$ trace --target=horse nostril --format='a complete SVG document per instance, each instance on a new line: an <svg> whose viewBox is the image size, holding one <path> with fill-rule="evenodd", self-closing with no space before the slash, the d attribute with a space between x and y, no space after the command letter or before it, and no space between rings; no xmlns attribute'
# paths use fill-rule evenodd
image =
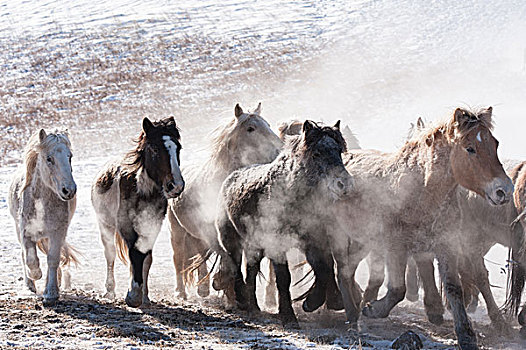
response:
<svg viewBox="0 0 526 350"><path fill-rule="evenodd" d="M172 192L173 191L175 187L173 182L170 182L167 184L167 188L168 192Z"/></svg>
<svg viewBox="0 0 526 350"><path fill-rule="evenodd" d="M505 192L503 190L499 189L496 191L496 195L500 198L504 198L505 196Z"/></svg>
<svg viewBox="0 0 526 350"><path fill-rule="evenodd" d="M69 190L65 187L62 188L62 193L67 196L68 194L69 196Z"/></svg>
<svg viewBox="0 0 526 350"><path fill-rule="evenodd" d="M337 183L337 187L341 190L343 190L345 186L344 185L342 181L338 181Z"/></svg>

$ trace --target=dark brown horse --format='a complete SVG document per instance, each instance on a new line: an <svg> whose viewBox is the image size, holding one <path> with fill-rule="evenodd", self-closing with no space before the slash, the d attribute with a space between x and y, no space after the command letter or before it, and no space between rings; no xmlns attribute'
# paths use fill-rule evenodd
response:
<svg viewBox="0 0 526 350"><path fill-rule="evenodd" d="M237 303L240 308L258 309L255 293L255 283L261 259L265 256L271 260L274 267L279 296L279 314L283 323L292 326L298 326L291 304L290 288L290 275L286 255L287 251L294 247L298 247L305 252L318 278L317 264L309 258L310 247L328 247L326 230L331 227L332 219L331 207L333 202L348 194L352 187L352 179L343 166L341 155L346 146L339 129L339 122L333 127L321 127L309 120L303 124L302 135L289 138L284 150L271 164L253 166L233 172L223 183L218 206L219 210L216 224L219 240L228 255L224 262L233 275ZM247 263L247 275L245 284L241 271L241 257L244 250Z"/></svg>
<svg viewBox="0 0 526 350"><path fill-rule="evenodd" d="M107 265L106 296L111 298L115 296L114 264L116 253L115 241L117 241L122 254L127 250L127 257L131 263L131 285L126 297L126 302L129 306L136 307L150 302L148 298L148 275L152 260L152 250L165 216L169 198L174 198L181 194L184 188L184 182L179 168L181 144L179 131L172 116L152 123L148 118L144 118L141 132L137 140L136 148L127 154L121 161L109 163L97 177L92 187L92 203L96 212L104 248Z"/></svg>

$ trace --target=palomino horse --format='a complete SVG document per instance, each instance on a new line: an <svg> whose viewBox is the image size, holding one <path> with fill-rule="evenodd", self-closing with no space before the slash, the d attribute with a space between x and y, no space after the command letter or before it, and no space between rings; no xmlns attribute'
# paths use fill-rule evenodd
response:
<svg viewBox="0 0 526 350"><path fill-rule="evenodd" d="M375 151L351 151L345 157L346 169L355 176L359 197L348 200L347 230L332 238L331 242L339 242L331 248L338 263L338 277L348 320L353 323L357 320L359 312L350 289L354 282L353 275L359 261L348 254L348 248L343 242L350 239L355 240L368 247L381 244L385 249L389 282L386 296L367 305L362 311L365 316L376 318L387 317L391 309L405 297L405 272L408 253L432 252L437 257L446 295L452 310L458 342L462 349L478 349L476 338L463 304L462 289L458 275L457 260L459 253L458 230L450 231L444 215L456 216L450 205L454 200L457 185L461 185L486 198L491 204L502 205L510 200L513 190L513 184L502 167L497 155L498 143L492 134L492 107L474 113L460 108L455 111L452 117L436 126L422 131L395 153L388 154Z"/></svg>
<svg viewBox="0 0 526 350"><path fill-rule="evenodd" d="M152 123L148 118L144 118L141 132L137 140L137 147L128 153L121 162L110 162L98 175L91 191L92 203L96 212L107 263L106 296L112 299L115 295L114 264L116 253L115 243L117 241L122 258L128 250L128 257L131 262L131 284L125 300L128 305L134 307L149 303L148 294L148 275L152 260L152 250L165 216L169 198L173 198L181 194L184 188L184 182L179 168L181 144L179 132L173 116Z"/></svg>
<svg viewBox="0 0 526 350"><path fill-rule="evenodd" d="M168 216L170 224L171 240L174 253L173 257L176 273L177 283L176 292L182 299L186 297L184 271L192 252L201 256L201 261L206 259L208 252L216 252L220 251L214 224L217 197L223 180L233 171L247 165L269 163L275 158L281 149L282 143L275 133L271 130L269 124L261 116L261 103L252 113L245 113L239 105L235 106L233 119L225 126L219 129L217 135L214 140L210 158L203 165L196 169L185 169L186 189L184 193L176 199L170 202ZM198 291L201 296L208 296L208 280L199 284ZM199 267L199 279L207 275L206 263L202 263ZM220 275L214 279L214 288L223 289Z"/></svg>
<svg viewBox="0 0 526 350"><path fill-rule="evenodd" d="M32 292L36 292L34 281L40 279L42 275L36 249L37 245L47 256L48 270L45 290L43 295L45 304L53 304L59 297L60 270L59 264L66 265L77 260L72 249L65 241L68 228L76 207L76 192L77 188L72 175L70 142L66 132L57 132L48 134L42 129L37 133L33 134L29 141L25 151L24 165L17 172L10 186L9 201L10 212L14 219L18 238L22 248L22 259L24 266L25 283ZM69 283L66 275L66 289Z"/></svg>
<svg viewBox="0 0 526 350"><path fill-rule="evenodd" d="M221 245L228 254L222 262L234 278L234 287L238 306L243 309L258 310L255 292L260 260L265 256L273 262L279 296L279 315L285 325L297 327L298 323L291 305L290 286L291 279L286 256L287 251L294 247L299 247L305 252L318 279L317 265L310 258L311 247L327 247L327 235L325 231L331 224L330 208L332 203L346 195L353 187L352 178L343 166L341 155L345 150L345 142L339 130L339 122L333 127L326 126L322 127L311 121L304 121L302 135L289 138L283 151L271 164L257 165L235 171L225 180L221 189L216 224L218 235ZM246 285L241 272L241 258L244 250L247 263Z"/></svg>

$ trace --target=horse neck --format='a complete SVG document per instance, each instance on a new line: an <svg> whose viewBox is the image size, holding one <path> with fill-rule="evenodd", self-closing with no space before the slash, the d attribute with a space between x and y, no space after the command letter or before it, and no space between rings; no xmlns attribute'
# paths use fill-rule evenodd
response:
<svg viewBox="0 0 526 350"><path fill-rule="evenodd" d="M412 173L417 175L418 182L424 185L423 192L424 200L430 204L442 203L444 199L451 195L457 186L456 182L453 176L450 162L451 144L445 140L436 140L431 146L427 146L425 141L421 141L415 145L406 144L406 145L399 154L398 162L402 162Z"/></svg>

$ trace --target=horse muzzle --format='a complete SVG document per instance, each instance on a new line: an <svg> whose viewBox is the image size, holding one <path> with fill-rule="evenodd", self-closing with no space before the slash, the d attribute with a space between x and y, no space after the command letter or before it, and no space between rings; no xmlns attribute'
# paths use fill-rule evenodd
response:
<svg viewBox="0 0 526 350"><path fill-rule="evenodd" d="M183 181L169 181L164 187L165 194L167 198L175 198L179 196L183 191L185 186L185 182Z"/></svg>
<svg viewBox="0 0 526 350"><path fill-rule="evenodd" d="M487 186L485 192L485 196L487 200L490 204L495 206L502 205L508 203L512 199L514 188L512 181L508 178L504 179L496 178Z"/></svg>
<svg viewBox="0 0 526 350"><path fill-rule="evenodd" d="M77 190L77 187L75 183L71 184L73 185L63 185L60 190L59 193L60 198L65 201L67 201L73 199L76 194Z"/></svg>

